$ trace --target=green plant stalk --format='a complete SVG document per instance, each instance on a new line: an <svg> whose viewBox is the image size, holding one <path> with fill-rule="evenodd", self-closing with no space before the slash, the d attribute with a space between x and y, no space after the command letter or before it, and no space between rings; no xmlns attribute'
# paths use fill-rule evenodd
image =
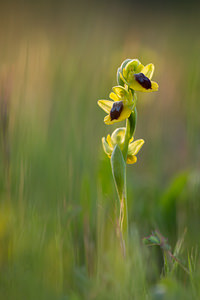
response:
<svg viewBox="0 0 200 300"><path fill-rule="evenodd" d="M120 198L120 227L122 234L123 238L125 242L126 243L128 239L128 213L127 198L126 181L126 169L125 172L125 185L123 195L121 200Z"/></svg>
<svg viewBox="0 0 200 300"><path fill-rule="evenodd" d="M126 242L128 239L128 214L127 195L126 176L126 167L125 169L124 188L123 195L122 193L122 197L120 200L120 226L123 237ZM124 159L125 163L127 159L129 141L134 134L136 126L137 118L137 113L136 106L133 112L132 112L130 116L126 121L126 129L125 136L124 147L122 152Z"/></svg>

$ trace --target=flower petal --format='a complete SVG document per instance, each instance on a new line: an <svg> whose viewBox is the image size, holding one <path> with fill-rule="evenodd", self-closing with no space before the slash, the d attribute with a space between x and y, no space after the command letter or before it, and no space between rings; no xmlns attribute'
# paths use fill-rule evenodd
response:
<svg viewBox="0 0 200 300"><path fill-rule="evenodd" d="M114 92L117 96L117 97L121 99L118 100L123 100L123 98L126 98L126 100L129 96L129 94L127 90L123 87L119 86L116 86L112 88Z"/></svg>
<svg viewBox="0 0 200 300"><path fill-rule="evenodd" d="M123 61L120 67L121 71L124 67L125 69L125 67L127 64L128 63L133 60L131 59L127 59Z"/></svg>
<svg viewBox="0 0 200 300"><path fill-rule="evenodd" d="M118 97L115 93L111 92L109 95L109 98L115 101L119 101Z"/></svg>
<svg viewBox="0 0 200 300"><path fill-rule="evenodd" d="M147 77L150 79L152 78L154 71L155 68L153 64L152 63L147 65L141 70L141 74L142 73Z"/></svg>
<svg viewBox="0 0 200 300"><path fill-rule="evenodd" d="M118 144L119 146L124 143L125 135L126 128L124 127L122 128L118 128L112 133L111 138L113 142L114 145Z"/></svg>
<svg viewBox="0 0 200 300"><path fill-rule="evenodd" d="M114 147L110 134L108 134L106 139L108 144L110 147L111 149L112 147L112 151Z"/></svg>
<svg viewBox="0 0 200 300"><path fill-rule="evenodd" d="M99 99L98 104L105 112L109 114L111 109L113 105L113 101L105 100L100 100Z"/></svg>
<svg viewBox="0 0 200 300"><path fill-rule="evenodd" d="M128 149L128 155L136 155L139 151L143 145L144 144L144 140L142 139L138 139L140 140L137 140L129 144Z"/></svg>
<svg viewBox="0 0 200 300"><path fill-rule="evenodd" d="M124 77L123 76L121 72L119 72L120 79L124 82L124 84L128 85L128 83Z"/></svg>
<svg viewBox="0 0 200 300"><path fill-rule="evenodd" d="M133 155L128 155L127 158L127 163L129 164L133 164L137 162L137 157Z"/></svg>
<svg viewBox="0 0 200 300"><path fill-rule="evenodd" d="M141 71L144 67L144 65L140 63L137 67L136 69L136 73L140 73Z"/></svg>
<svg viewBox="0 0 200 300"><path fill-rule="evenodd" d="M129 144L135 139L133 137L129 140Z"/></svg>
<svg viewBox="0 0 200 300"><path fill-rule="evenodd" d="M132 60L126 64L126 65L123 71L123 74L126 78L127 73L131 71L136 72L137 74L138 70L137 70L139 66L139 69L141 64L143 66L139 60L138 59L134 59Z"/></svg>
<svg viewBox="0 0 200 300"><path fill-rule="evenodd" d="M112 154L112 150L110 146L108 144L104 136L102 139L102 144L104 151L107 155L111 155Z"/></svg>

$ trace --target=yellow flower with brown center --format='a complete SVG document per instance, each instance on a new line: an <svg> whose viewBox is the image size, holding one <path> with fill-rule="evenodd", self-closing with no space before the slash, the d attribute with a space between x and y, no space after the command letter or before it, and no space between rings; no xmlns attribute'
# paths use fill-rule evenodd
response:
<svg viewBox="0 0 200 300"><path fill-rule="evenodd" d="M109 96L111 100L100 100L98 101L98 105L108 114L104 119L105 124L109 125L118 122L122 121L128 118L130 115L133 109L135 102L135 98L133 98L133 95L130 89L128 92L127 88L125 88L121 86L115 86Z"/></svg>
<svg viewBox="0 0 200 300"><path fill-rule="evenodd" d="M107 134L107 138L103 137L102 139L102 143L104 151L108 156L110 158L114 149L116 144L120 147L121 151L123 149L125 138L125 134L126 128L118 128L113 132L111 136ZM137 162L137 158L136 155L144 144L144 140L143 139L139 139L135 141L133 141L133 137L132 137L129 142L128 148L127 159L127 163L129 164L133 164Z"/></svg>
<svg viewBox="0 0 200 300"><path fill-rule="evenodd" d="M127 59L121 66L118 70L117 77L118 75L118 81L122 82L128 86L132 89L136 91L148 92L157 91L158 89L158 85L156 82L152 81L151 80L152 77L155 69L153 64L152 63L145 66L137 59L132 59L134 60Z"/></svg>

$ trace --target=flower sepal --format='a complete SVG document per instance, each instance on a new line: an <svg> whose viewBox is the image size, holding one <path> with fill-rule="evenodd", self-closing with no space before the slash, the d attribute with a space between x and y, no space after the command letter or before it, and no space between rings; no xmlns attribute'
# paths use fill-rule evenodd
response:
<svg viewBox="0 0 200 300"><path fill-rule="evenodd" d="M126 59L126 60L122 62L121 66L118 68L117 73L117 79L118 85L124 86L125 84L123 80L124 79L122 79L120 74L124 73L123 72L123 70L127 64L131 61L133 60L131 59Z"/></svg>

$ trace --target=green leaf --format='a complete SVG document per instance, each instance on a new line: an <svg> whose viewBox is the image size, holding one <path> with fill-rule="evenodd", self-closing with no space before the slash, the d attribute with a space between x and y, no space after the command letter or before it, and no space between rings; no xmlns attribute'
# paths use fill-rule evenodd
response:
<svg viewBox="0 0 200 300"><path fill-rule="evenodd" d="M159 205L160 213L159 211L160 222L165 224L165 228L167 228L167 234L176 234L175 230L177 219L176 221L177 215L177 203L185 199L184 195L184 191L187 185L188 181L188 177L189 175L187 171L179 173L175 178L173 178L171 182L161 197Z"/></svg>
<svg viewBox="0 0 200 300"><path fill-rule="evenodd" d="M188 172L182 172L179 174L174 178L173 179L171 183L167 189L164 193L160 201L160 203L163 208L163 209L169 211L172 206L173 203L177 201L178 197L180 196L184 189L187 183L188 179Z"/></svg>
<svg viewBox="0 0 200 300"><path fill-rule="evenodd" d="M120 201L125 195L125 170L126 166L121 150L118 145L116 145L112 153L111 160L111 164L113 176L116 187Z"/></svg>

